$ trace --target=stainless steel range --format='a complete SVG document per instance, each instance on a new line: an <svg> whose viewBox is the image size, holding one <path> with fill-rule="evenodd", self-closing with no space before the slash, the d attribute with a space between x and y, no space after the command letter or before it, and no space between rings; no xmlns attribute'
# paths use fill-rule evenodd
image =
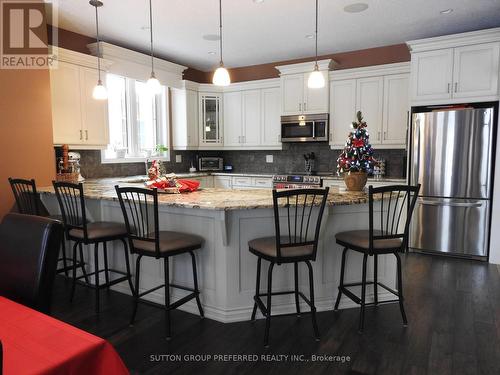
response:
<svg viewBox="0 0 500 375"><path fill-rule="evenodd" d="M320 176L300 175L273 175L273 188L278 189L289 189L312 188L316 188L321 187L322 184Z"/></svg>

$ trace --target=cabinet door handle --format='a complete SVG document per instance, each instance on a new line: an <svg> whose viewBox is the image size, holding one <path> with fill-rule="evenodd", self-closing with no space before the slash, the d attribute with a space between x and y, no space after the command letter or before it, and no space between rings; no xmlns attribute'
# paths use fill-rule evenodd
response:
<svg viewBox="0 0 500 375"><path fill-rule="evenodd" d="M307 107L306 108L306 103L304 103L303 106L304 107L304 111L308 110L306 109Z"/></svg>
<svg viewBox="0 0 500 375"><path fill-rule="evenodd" d="M83 140L83 131L81 130L79 130L80 136L80 140Z"/></svg>
<svg viewBox="0 0 500 375"><path fill-rule="evenodd" d="M85 140L88 140L88 130L85 130Z"/></svg>
<svg viewBox="0 0 500 375"><path fill-rule="evenodd" d="M302 105L303 104L299 103L299 111L302 111Z"/></svg>
<svg viewBox="0 0 500 375"><path fill-rule="evenodd" d="M450 93L450 83L448 83L447 88L447 93Z"/></svg>
<svg viewBox="0 0 500 375"><path fill-rule="evenodd" d="M383 140L386 140L386 131L384 131L383 134Z"/></svg>
<svg viewBox="0 0 500 375"><path fill-rule="evenodd" d="M454 87L454 92L457 93L458 91L458 82L455 82Z"/></svg>

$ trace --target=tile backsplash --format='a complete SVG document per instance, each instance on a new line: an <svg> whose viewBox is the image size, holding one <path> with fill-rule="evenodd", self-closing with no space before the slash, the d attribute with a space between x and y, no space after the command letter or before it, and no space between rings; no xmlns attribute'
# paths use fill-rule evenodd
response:
<svg viewBox="0 0 500 375"><path fill-rule="evenodd" d="M192 160L194 164L196 156L223 156L225 164L233 165L235 173L253 172L270 173L304 172L304 161L303 154L314 152L316 156L316 163L315 170L319 172L334 172L336 168L336 161L340 151L331 149L327 143L284 143L283 150L253 151L248 150L234 151L171 151L171 161L165 163L167 172L187 173ZM86 178L94 178L113 177L145 174L145 166L143 162L137 163L125 163L101 164L101 152L93 150L75 150L81 153L81 165L82 175ZM406 165L407 151L401 150L375 149L374 156L378 159L386 159L386 177L401 178L406 177ZM266 155L273 155L273 163L266 163ZM175 163L176 155L182 155L182 163Z"/></svg>

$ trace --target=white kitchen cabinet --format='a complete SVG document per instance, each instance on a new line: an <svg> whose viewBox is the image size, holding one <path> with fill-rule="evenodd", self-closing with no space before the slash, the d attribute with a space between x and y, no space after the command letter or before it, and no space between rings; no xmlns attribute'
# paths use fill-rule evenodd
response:
<svg viewBox="0 0 500 375"><path fill-rule="evenodd" d="M219 93L215 93L199 92L199 144L200 148L221 147L223 144L222 103L222 95Z"/></svg>
<svg viewBox="0 0 500 375"><path fill-rule="evenodd" d="M324 113L328 113L329 97L329 89L327 84L328 80L328 71L321 71L325 79L325 86L322 88L309 88L307 84L310 73L285 74L281 78L282 108L282 114L285 115L311 114Z"/></svg>
<svg viewBox="0 0 500 375"><path fill-rule="evenodd" d="M499 60L500 50L499 43L486 43L482 44L454 48L453 91L453 98L463 98L498 95L499 66Z"/></svg>
<svg viewBox="0 0 500 375"><path fill-rule="evenodd" d="M303 112L304 96L304 76L301 72L300 74L295 74L285 75L281 77L281 86L282 108L282 115L290 115L299 114Z"/></svg>
<svg viewBox="0 0 500 375"><path fill-rule="evenodd" d="M105 147L109 142L107 116L107 101L101 101L93 99L92 94L93 89L98 79L97 70L74 64L58 61L58 68L50 70L53 129L53 141L55 145L66 144L73 146L82 146L87 149L95 148L99 149Z"/></svg>
<svg viewBox="0 0 500 375"><path fill-rule="evenodd" d="M261 113L261 90L247 90L242 93L243 114L242 131L242 142L244 146L261 146L261 122L262 118Z"/></svg>
<svg viewBox="0 0 500 375"><path fill-rule="evenodd" d="M411 52L411 97L412 105L431 105L454 104L467 102L498 101L499 90L500 33L498 29L488 29L459 34L413 41L408 42Z"/></svg>
<svg viewBox="0 0 500 375"><path fill-rule="evenodd" d="M409 78L407 74L400 74L396 75L384 76L384 96L382 144L405 144L407 136L408 117L409 105Z"/></svg>
<svg viewBox="0 0 500 375"><path fill-rule="evenodd" d="M232 177L230 176L219 176L215 175L217 176L213 176L214 180L214 186L215 188L230 189L232 188Z"/></svg>
<svg viewBox="0 0 500 375"><path fill-rule="evenodd" d="M280 146L281 144L280 100L280 88L270 88L268 89L263 89L261 93L261 110L262 119L261 126L261 146Z"/></svg>
<svg viewBox="0 0 500 375"><path fill-rule="evenodd" d="M307 84L310 73L304 73L304 96L303 113L307 114L328 113L329 107L329 97L328 76L328 71L320 71L324 78L325 84L324 88L309 88Z"/></svg>
<svg viewBox="0 0 500 375"><path fill-rule="evenodd" d="M214 186L214 176L202 176L200 177L189 177L190 180L195 180L200 182L200 188L213 188Z"/></svg>
<svg viewBox="0 0 500 375"><path fill-rule="evenodd" d="M240 146L243 139L242 123L243 117L242 94L241 90L234 92L223 93L224 109L224 146Z"/></svg>
<svg viewBox="0 0 500 375"><path fill-rule="evenodd" d="M379 76L380 77L371 77L358 79L356 89L356 112L361 110L364 120L367 124L370 135L370 143L373 145L378 145L382 143L383 95L383 90L384 78Z"/></svg>
<svg viewBox="0 0 500 375"><path fill-rule="evenodd" d="M412 85L412 99L416 101L423 100L446 100L451 98L451 90L453 71L453 49L443 49L423 52L412 55L411 65Z"/></svg>
<svg viewBox="0 0 500 375"><path fill-rule="evenodd" d="M350 80L330 81L330 133L329 140L330 146L338 148L343 147L351 129L351 123L354 121L356 112L356 79L348 79Z"/></svg>
<svg viewBox="0 0 500 375"><path fill-rule="evenodd" d="M194 90L170 88L171 97L172 117L172 144L174 150L183 150L196 149L198 146L198 130L199 128L198 123L199 119L198 112L198 93Z"/></svg>

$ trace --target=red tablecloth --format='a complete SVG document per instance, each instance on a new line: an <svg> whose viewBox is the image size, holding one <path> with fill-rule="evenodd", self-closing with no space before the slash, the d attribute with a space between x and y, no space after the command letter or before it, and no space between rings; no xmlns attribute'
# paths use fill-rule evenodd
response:
<svg viewBox="0 0 500 375"><path fill-rule="evenodd" d="M5 298L0 297L0 339L3 345L3 375L45 374L56 375L91 375L103 374L110 375L130 374L121 359L114 349L107 341Z"/></svg>

